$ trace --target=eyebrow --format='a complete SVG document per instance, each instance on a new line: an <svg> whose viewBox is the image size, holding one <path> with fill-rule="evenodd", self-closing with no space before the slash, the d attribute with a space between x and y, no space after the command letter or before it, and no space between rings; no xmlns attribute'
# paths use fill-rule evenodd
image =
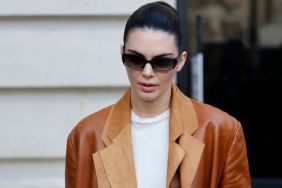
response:
<svg viewBox="0 0 282 188"><path fill-rule="evenodd" d="M161 57L173 55L173 53L163 53L152 57L152 59ZM145 56L141 53L137 51L130 49L128 49L128 51L137 55L141 56L145 58Z"/></svg>

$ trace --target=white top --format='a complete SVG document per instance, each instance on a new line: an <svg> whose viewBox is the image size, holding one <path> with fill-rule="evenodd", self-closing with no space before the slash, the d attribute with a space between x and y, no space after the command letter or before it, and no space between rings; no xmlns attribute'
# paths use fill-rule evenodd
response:
<svg viewBox="0 0 282 188"><path fill-rule="evenodd" d="M170 111L168 110L152 118L142 118L138 116L131 110L131 124L132 144L136 175L137 183L137 188L165 188L166 186L167 167L168 159L169 135L169 117Z"/></svg>

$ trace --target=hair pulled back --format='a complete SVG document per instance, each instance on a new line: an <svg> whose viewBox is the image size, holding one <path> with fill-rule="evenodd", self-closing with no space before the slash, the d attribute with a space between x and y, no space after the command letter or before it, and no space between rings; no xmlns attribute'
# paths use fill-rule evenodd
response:
<svg viewBox="0 0 282 188"><path fill-rule="evenodd" d="M182 46L182 36L180 23L180 19L177 12L172 6L165 2L159 1L155 1L157 2L148 3L142 6L135 11L133 13L129 18L127 21L124 32L123 41L125 46L129 34L131 30L138 28L147 28L155 30L159 30L167 32L170 34L174 35L178 49L179 50L181 50Z"/></svg>

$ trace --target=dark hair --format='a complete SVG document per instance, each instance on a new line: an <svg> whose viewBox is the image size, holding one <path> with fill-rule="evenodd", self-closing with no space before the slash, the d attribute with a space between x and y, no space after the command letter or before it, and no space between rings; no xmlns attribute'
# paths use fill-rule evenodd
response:
<svg viewBox="0 0 282 188"><path fill-rule="evenodd" d="M124 32L123 41L125 46L128 36L129 32L133 29L138 28L148 28L157 30L161 30L169 33L175 36L177 46L179 51L181 50L182 46L182 35L180 23L180 19L176 10L172 6L165 2L159 1L156 2L148 3L142 6L135 11L133 13L129 18L127 21Z"/></svg>

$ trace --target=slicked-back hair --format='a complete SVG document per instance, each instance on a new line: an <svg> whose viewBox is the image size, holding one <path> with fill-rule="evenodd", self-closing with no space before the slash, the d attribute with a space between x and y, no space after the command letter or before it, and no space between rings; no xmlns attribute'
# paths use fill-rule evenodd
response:
<svg viewBox="0 0 282 188"><path fill-rule="evenodd" d="M170 34L174 35L176 44L178 48L179 52L181 50L182 46L182 35L180 23L180 19L176 10L172 6L165 2L159 1L155 1L157 2L148 3L142 6L135 11L133 13L129 18L125 26L124 34L123 39L124 45L126 44L128 36L131 30L138 28L147 28L155 30L159 30L167 32Z"/></svg>

